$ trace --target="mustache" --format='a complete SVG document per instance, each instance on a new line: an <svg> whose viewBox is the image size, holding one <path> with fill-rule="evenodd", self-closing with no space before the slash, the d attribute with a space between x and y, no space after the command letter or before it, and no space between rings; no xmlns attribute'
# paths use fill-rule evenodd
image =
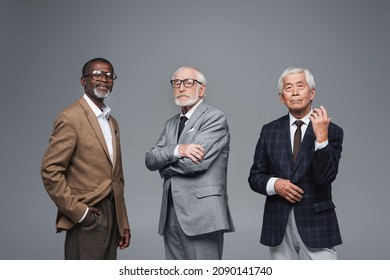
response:
<svg viewBox="0 0 390 280"><path fill-rule="evenodd" d="M110 89L111 87L112 86L107 83L101 82L97 82L95 86L96 87L107 87L105 88Z"/></svg>
<svg viewBox="0 0 390 280"><path fill-rule="evenodd" d="M186 97L190 98L191 96L187 94L180 94L175 96L176 99L182 97Z"/></svg>

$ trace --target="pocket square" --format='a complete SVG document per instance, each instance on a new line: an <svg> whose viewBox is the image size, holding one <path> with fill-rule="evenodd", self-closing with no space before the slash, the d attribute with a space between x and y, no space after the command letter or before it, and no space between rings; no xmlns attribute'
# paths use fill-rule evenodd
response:
<svg viewBox="0 0 390 280"><path fill-rule="evenodd" d="M192 128L186 133L189 133L195 130L193 129L195 128Z"/></svg>

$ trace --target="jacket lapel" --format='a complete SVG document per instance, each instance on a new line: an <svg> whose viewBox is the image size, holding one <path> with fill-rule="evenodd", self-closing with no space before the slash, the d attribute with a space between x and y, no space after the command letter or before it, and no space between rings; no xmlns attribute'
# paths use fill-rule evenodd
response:
<svg viewBox="0 0 390 280"><path fill-rule="evenodd" d="M199 105L195 110L190 118L187 122L180 136L178 143L181 143L185 137L185 136L189 130L193 127L195 123L199 118L207 109L208 106L205 101L202 101ZM177 119L176 132L175 136L177 137L178 129L178 125L180 115Z"/></svg>
<svg viewBox="0 0 390 280"><path fill-rule="evenodd" d="M86 101L82 96L79 100L80 105L82 106L85 112L87 118L94 132L104 151L109 161L111 162L110 156L108 150L101 128L95 114Z"/></svg>
<svg viewBox="0 0 390 280"><path fill-rule="evenodd" d="M291 141L290 132L289 115L288 115L281 119L281 120L279 124L280 128L280 132L282 140L283 145L285 150L289 152L287 152L287 157L290 164L291 168L292 169L294 165L292 158L292 152Z"/></svg>

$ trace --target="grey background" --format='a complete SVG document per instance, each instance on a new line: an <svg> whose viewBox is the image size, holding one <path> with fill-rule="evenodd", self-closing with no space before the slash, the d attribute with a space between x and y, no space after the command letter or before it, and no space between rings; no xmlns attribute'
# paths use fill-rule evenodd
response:
<svg viewBox="0 0 390 280"><path fill-rule="evenodd" d="M83 64L91 58L101 56L111 60L119 76L108 102L120 124L126 184L126 196L133 237L130 248L119 253L119 259L164 259L163 240L157 233L162 181L157 173L148 172L144 164L144 152L157 141L166 120L179 110L173 103L169 81L173 72L180 66L189 65L197 67L204 72L208 81L206 101L227 114L232 136L228 178L230 204L237 232L225 235L224 259L268 259L268 249L259 244L264 198L250 190L247 180L261 126L287 112L277 97L277 80L281 72L288 66L303 66L311 70L318 85L314 106L325 105L334 121L345 129L345 139L339 174L333 192L344 243L336 248L340 259L388 259L390 250L390 226L388 221L390 189L388 185L389 137L388 113L389 95L389 32L390 22L388 1L295 0L241 1L160 1L156 0L122 1L40 1L2 0L0 9L1 51L1 132L0 259L62 259L64 234L54 234L55 207L45 191L40 178L40 161L47 146L55 115L83 94L79 80Z"/></svg>

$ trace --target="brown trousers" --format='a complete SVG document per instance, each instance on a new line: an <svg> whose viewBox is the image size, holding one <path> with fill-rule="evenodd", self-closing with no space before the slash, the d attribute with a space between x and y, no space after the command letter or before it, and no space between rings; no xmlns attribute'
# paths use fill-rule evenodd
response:
<svg viewBox="0 0 390 280"><path fill-rule="evenodd" d="M95 220L92 224L85 226L86 225L77 224L71 229L67 231L65 241L65 260L102 260L106 259L115 260L117 257L117 252L119 235L116 218L114 200L107 197L96 205L94 207L100 210L100 215L94 215Z"/></svg>

